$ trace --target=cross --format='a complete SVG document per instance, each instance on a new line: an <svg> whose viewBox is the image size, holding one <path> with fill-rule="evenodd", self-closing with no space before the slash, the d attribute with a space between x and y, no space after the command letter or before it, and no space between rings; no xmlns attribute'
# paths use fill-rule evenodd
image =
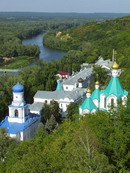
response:
<svg viewBox="0 0 130 173"><path fill-rule="evenodd" d="M99 75L97 74L96 73L97 82L98 80Z"/></svg>
<svg viewBox="0 0 130 173"><path fill-rule="evenodd" d="M90 80L88 80L87 85L88 83L88 87L90 87Z"/></svg>

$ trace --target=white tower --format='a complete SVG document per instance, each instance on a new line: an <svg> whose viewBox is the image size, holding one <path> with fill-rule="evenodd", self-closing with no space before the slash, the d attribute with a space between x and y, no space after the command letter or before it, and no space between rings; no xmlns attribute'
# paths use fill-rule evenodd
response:
<svg viewBox="0 0 130 173"><path fill-rule="evenodd" d="M80 78L78 80L78 87L81 88L83 87L83 80L84 79Z"/></svg>
<svg viewBox="0 0 130 173"><path fill-rule="evenodd" d="M95 90L93 92L91 97L94 103L97 107L98 108L99 108L100 102L100 92L99 85L100 85L99 81L96 81L95 84Z"/></svg>
<svg viewBox="0 0 130 173"><path fill-rule="evenodd" d="M11 105L9 105L9 120L8 118L9 122L25 123L24 122L26 121L28 114L28 104L25 103L24 98L24 88L21 84L17 83L14 87L13 85L12 91L13 89L13 100Z"/></svg>

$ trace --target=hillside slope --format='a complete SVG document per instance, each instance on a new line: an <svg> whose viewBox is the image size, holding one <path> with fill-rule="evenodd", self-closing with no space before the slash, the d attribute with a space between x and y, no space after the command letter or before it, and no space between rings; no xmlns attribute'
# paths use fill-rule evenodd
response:
<svg viewBox="0 0 130 173"><path fill-rule="evenodd" d="M128 17L124 17L100 23L95 23L93 22L85 24L87 25L74 27L61 33L61 34L57 36L56 33L48 33L45 38L44 43L47 46L63 50L72 51L73 49L73 53L74 55L74 51L80 51L83 55L79 57L75 63L80 63L85 62L92 63L96 61L99 56L103 56L105 60L106 59L111 59L112 57L112 50L115 49L117 53L117 61L124 72L122 74L120 79L122 83L124 88L128 90L130 94L130 87L129 83L130 79L130 70L129 72L130 64L130 16L126 16ZM69 56L69 52L67 56Z"/></svg>

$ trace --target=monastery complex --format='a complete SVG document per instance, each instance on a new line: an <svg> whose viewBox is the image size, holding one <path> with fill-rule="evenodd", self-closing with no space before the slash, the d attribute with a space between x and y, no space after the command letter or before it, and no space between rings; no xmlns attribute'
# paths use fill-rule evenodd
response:
<svg viewBox="0 0 130 173"><path fill-rule="evenodd" d="M108 84L104 90L100 90L100 84L98 80L95 84L95 89L92 93L88 83L89 80L91 84L93 67L87 64L83 64L81 70L71 76L67 73L61 73L57 75L61 78L57 82L57 86L55 91L37 91L34 97L34 102L30 105L25 103L24 96L24 86L18 83L12 88L13 95L13 99L12 104L8 106L9 110L9 116L6 116L4 120L0 123L0 127L6 129L10 137L14 137L21 141L31 139L36 130L41 118L41 112L45 104L50 104L54 100L58 102L61 114L64 119L66 116L67 107L70 103L75 102L79 103L79 115L83 116L88 113L94 113L99 110L110 111L111 107L117 108L118 101L121 101L122 105L126 106L128 93L125 89L123 89L121 84L119 80L120 72L119 66L116 62L112 63L111 61L101 59L94 65L99 65L104 68L111 69L111 79Z"/></svg>

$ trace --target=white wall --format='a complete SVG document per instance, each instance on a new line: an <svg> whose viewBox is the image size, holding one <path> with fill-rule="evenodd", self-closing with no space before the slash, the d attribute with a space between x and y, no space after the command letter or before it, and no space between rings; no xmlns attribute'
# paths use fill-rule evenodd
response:
<svg viewBox="0 0 130 173"><path fill-rule="evenodd" d="M122 105L124 105L124 107L127 103L127 97L125 96L123 96L121 97L122 101Z"/></svg>
<svg viewBox="0 0 130 173"><path fill-rule="evenodd" d="M17 93L13 92L13 98L12 105L17 106L24 106L25 103L24 98L24 92Z"/></svg>
<svg viewBox="0 0 130 173"><path fill-rule="evenodd" d="M105 95L103 94L101 94L100 97L100 108L102 109L106 109L104 106L105 99Z"/></svg>
<svg viewBox="0 0 130 173"><path fill-rule="evenodd" d="M99 108L99 104L100 104L98 100L96 99L93 100L93 101L97 108Z"/></svg>
<svg viewBox="0 0 130 173"><path fill-rule="evenodd" d="M30 105L26 105L26 107L20 108L16 106L17 107L13 107L9 106L9 114L8 121L11 122L16 122L21 123L25 122L26 118L26 115L28 115L28 106ZM15 117L15 110L19 111L18 112L18 117Z"/></svg>
<svg viewBox="0 0 130 173"><path fill-rule="evenodd" d="M76 89L75 85L69 85L63 84L63 87L64 91L72 91L75 87Z"/></svg>
<svg viewBox="0 0 130 173"><path fill-rule="evenodd" d="M106 106L107 110L110 110L111 106L111 102L112 98L114 102L114 107L117 107L117 97L115 95L111 95L107 97L106 102L107 108Z"/></svg>
<svg viewBox="0 0 130 173"><path fill-rule="evenodd" d="M49 103L50 105L50 102L54 99L44 99L38 98L34 98L34 103L37 102L39 102L46 103L46 100L48 105ZM57 101L56 99L55 101Z"/></svg>

